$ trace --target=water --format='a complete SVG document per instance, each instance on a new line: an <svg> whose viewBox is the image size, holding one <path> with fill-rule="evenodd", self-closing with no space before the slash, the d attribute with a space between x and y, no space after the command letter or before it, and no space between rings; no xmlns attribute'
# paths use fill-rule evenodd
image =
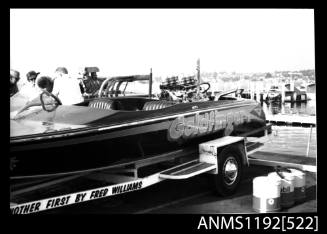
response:
<svg viewBox="0 0 327 234"><path fill-rule="evenodd" d="M262 106L265 113L271 115L281 114L308 115L316 115L316 98L315 93L308 93L308 97L312 100L307 101L307 103L268 103L262 102ZM277 83L277 80L271 79L267 79L263 81L258 81L242 80L235 82L229 81L231 82L210 82L211 86L211 90L216 91L230 90L237 88L242 88L246 90L252 90L253 92L258 94L264 90L268 90L273 85L282 86L287 83Z"/></svg>
<svg viewBox="0 0 327 234"><path fill-rule="evenodd" d="M285 114L306 115L316 115L316 102L315 100L311 100L306 103L269 103L263 102L262 105L265 114L270 114L274 115L279 114Z"/></svg>

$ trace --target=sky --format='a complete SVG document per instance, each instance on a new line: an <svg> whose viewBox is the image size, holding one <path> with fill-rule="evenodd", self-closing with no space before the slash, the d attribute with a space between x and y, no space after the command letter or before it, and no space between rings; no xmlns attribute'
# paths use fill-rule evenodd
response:
<svg viewBox="0 0 327 234"><path fill-rule="evenodd" d="M291 70L314 69L315 60L314 51L314 9L309 9L10 9L10 66L24 74L31 70L35 70L51 75L58 66L66 66L71 73L77 74L80 68L87 66L98 66L101 74L107 76L141 74L148 74L152 68L154 76L168 76L176 74L192 74L196 72L196 62L199 58L201 62L201 71L212 72L216 71L237 72L272 72L278 70Z"/></svg>

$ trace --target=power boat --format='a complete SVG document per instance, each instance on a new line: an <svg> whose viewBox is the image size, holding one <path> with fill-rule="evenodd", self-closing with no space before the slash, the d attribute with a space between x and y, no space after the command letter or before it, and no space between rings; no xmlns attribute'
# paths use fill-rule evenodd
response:
<svg viewBox="0 0 327 234"><path fill-rule="evenodd" d="M256 101L232 96L238 90L233 90L212 94L209 83L202 83L191 77L184 78L180 81L174 77L160 85L160 92L157 96L152 93L152 71L147 75L120 76L105 79L101 84L96 98L86 99L82 102L75 105L62 105L58 97L45 90L40 95L37 101L24 107L21 111L11 115L10 126L10 179L19 179L50 176L80 172L87 170L93 170L105 167L114 167L141 158L150 157L184 147L197 145L202 142L229 135L236 136L249 133L266 125L265 115L260 104Z"/></svg>
<svg viewBox="0 0 327 234"><path fill-rule="evenodd" d="M281 91L278 86L274 85L272 86L271 86L267 94L266 101L279 101L279 103L282 99L282 95Z"/></svg>

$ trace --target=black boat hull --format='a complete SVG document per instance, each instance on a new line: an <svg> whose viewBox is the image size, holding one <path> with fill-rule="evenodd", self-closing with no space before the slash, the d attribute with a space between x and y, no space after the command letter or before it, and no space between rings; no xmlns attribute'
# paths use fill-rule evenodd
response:
<svg viewBox="0 0 327 234"><path fill-rule="evenodd" d="M11 178L20 178L34 176L51 175L81 171L113 165L117 165L127 160L136 160L142 157L147 157L189 146L197 147L199 143L228 135L240 135L263 127L266 123L265 116L259 104L251 100L240 102L226 102L226 105L214 103L202 107L196 103L175 107L170 107L158 112L158 110L143 112L143 117L141 112L117 112L94 121L85 129L78 129L69 135L59 132L55 134L42 135L42 137L30 139L26 142L26 138L15 138L11 144L10 154L11 164ZM111 125L105 125L106 122L115 123ZM127 118L135 120L129 123ZM119 125L116 120L120 120Z"/></svg>

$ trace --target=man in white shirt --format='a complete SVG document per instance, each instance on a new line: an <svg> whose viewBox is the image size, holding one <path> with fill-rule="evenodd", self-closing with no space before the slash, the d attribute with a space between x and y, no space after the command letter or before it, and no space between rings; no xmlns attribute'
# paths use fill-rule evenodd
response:
<svg viewBox="0 0 327 234"><path fill-rule="evenodd" d="M71 105L83 102L83 98L80 89L79 82L77 79L71 78L68 74L68 70L64 67L58 67L55 72L55 76L54 84L52 92L55 95L60 99L63 105Z"/></svg>

